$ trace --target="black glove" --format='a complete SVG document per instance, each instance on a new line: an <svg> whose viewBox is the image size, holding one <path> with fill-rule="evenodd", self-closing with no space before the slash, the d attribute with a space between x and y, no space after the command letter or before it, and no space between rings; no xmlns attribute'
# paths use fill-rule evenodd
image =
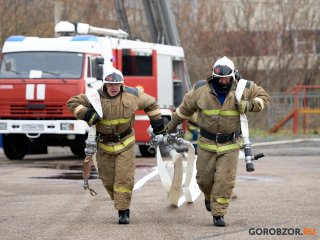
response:
<svg viewBox="0 0 320 240"><path fill-rule="evenodd" d="M95 125L99 120L101 120L100 116L97 113L93 108L89 107L85 113L83 119L83 120L87 122L89 126Z"/></svg>
<svg viewBox="0 0 320 240"><path fill-rule="evenodd" d="M153 132L155 135L164 134L166 129L165 128L164 123L164 119L162 118L160 119L154 120L150 120L151 127L153 128Z"/></svg>
<svg viewBox="0 0 320 240"><path fill-rule="evenodd" d="M242 77L238 70L235 70L235 79L239 81L241 78L242 80Z"/></svg>

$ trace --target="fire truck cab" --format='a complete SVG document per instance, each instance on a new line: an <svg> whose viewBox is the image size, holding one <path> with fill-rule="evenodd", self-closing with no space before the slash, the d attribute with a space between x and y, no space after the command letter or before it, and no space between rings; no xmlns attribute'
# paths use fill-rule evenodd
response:
<svg viewBox="0 0 320 240"><path fill-rule="evenodd" d="M53 38L14 36L9 37L4 44L0 61L0 132L3 136L3 150L8 159L23 159L26 154L47 153L47 146L69 146L75 155L84 155L85 141L89 127L84 121L75 119L66 107L66 102L71 96L101 88L102 82L103 69L114 66L124 73L125 85L139 88L157 99L163 115L169 120L172 112L181 102L184 94L189 90L190 84L186 74L184 52L181 47L126 39L126 33L120 30L113 30L93 27L82 23L75 24L63 21L58 23L55 29L61 36ZM138 111L136 115L135 127L136 141L143 156L149 155L146 144L149 138L146 130L150 123L144 112Z"/></svg>

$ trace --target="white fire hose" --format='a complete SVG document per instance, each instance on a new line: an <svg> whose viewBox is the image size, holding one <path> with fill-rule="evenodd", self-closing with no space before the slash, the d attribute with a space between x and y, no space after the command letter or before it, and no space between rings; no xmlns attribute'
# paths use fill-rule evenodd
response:
<svg viewBox="0 0 320 240"><path fill-rule="evenodd" d="M246 172L250 172L254 171L254 165L251 160L257 160L265 155L263 154L258 154L254 156L252 153L251 148L251 143L249 139L249 133L248 120L245 114L240 114L240 118L241 130L243 138L244 144L243 143L245 157L246 167ZM243 94L245 87L248 81L244 79L240 79L238 82L235 95L236 95L236 99L239 104L241 102L241 98Z"/></svg>
<svg viewBox="0 0 320 240"><path fill-rule="evenodd" d="M183 139L183 131L177 133L166 135L154 135L151 127L147 130L151 136L150 145L150 150L156 151L157 159L157 166L162 185L167 193L171 204L178 207L186 201L189 202L194 202L199 196L201 192L196 182L195 176L196 174L196 170L195 161L196 163L195 149L191 143ZM90 175L91 163L95 165L96 170L98 170L96 159L96 144L95 140L96 136L96 126L94 125L90 128L86 144L85 152L87 156L84 163L84 189L89 189L92 196L93 194L92 189L89 188L88 180ZM161 155L159 145L160 143L166 145L166 150L172 158L174 166L174 171L172 179L171 179ZM100 117L103 115L101 106L100 97L97 91L91 91L85 94ZM175 150L174 144L181 145L188 145L188 154L186 172L184 175L183 170L183 164L182 155Z"/></svg>
<svg viewBox="0 0 320 240"><path fill-rule="evenodd" d="M89 190L91 195L94 196L98 194L93 190L93 189L89 187L89 182L91 167L93 163L95 167L97 172L98 172L96 157L97 144L96 143L96 125L92 125L89 131L87 140L86 141L86 146L85 150L86 158L84 159L83 168L83 174L84 182L83 186L85 190ZM103 114L100 99L100 97L97 91L90 91L86 93L86 95L89 100L91 104L102 119Z"/></svg>
<svg viewBox="0 0 320 240"><path fill-rule="evenodd" d="M154 135L152 131L151 127L149 127L148 131L151 136L149 143L150 145L149 152L156 152L157 166L161 182L165 190L168 194L169 202L173 205L178 207L186 201L189 202L194 202L199 196L201 192L196 182L195 176L196 174L196 167L195 163L197 159L196 159L194 146L190 142L183 139L183 131L166 135ZM162 144L165 146L165 151L168 152L171 157L174 166L173 177L171 178L161 154L159 145ZM174 146L175 144L180 146L181 145L188 145L188 153L186 171L185 175L183 172L183 164L182 155L175 150Z"/></svg>

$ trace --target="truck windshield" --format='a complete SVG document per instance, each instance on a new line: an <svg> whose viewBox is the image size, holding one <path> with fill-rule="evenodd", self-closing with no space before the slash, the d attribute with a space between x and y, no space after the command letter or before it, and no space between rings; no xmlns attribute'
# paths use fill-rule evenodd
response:
<svg viewBox="0 0 320 240"><path fill-rule="evenodd" d="M14 53L4 53L1 63L0 70L0 78L49 78L55 79L59 78L64 79L77 79L81 77L83 64L83 53L59 52L16 52Z"/></svg>

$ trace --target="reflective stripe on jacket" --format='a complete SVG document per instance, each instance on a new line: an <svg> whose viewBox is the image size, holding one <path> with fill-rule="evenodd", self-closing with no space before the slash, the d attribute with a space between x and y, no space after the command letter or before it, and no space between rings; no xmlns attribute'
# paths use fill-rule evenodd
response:
<svg viewBox="0 0 320 240"><path fill-rule="evenodd" d="M125 132L128 128L132 128L135 120L135 111L140 110L144 110L150 120L160 119L161 115L159 107L155 98L134 88L124 87L123 91L118 96L111 98L102 89L98 90L99 94L103 113L103 117L96 125L97 132L104 134L119 134ZM119 153L124 151L135 143L134 131L132 133L122 138L119 142L113 143L99 143L98 146L103 151L113 154ZM78 119L82 119L90 104L89 99L83 94L72 97L68 100L67 105L68 108L73 114L79 105L83 105L84 107L77 111L75 115Z"/></svg>
<svg viewBox="0 0 320 240"><path fill-rule="evenodd" d="M174 122L180 122L191 117L194 112L198 112L197 123L198 126L203 129L214 134L218 133L227 135L240 130L240 115L236 103L235 92L237 83L233 82L232 86L224 101L223 106L219 101L217 95L210 82L213 79L209 78L205 84L195 84L194 88L188 92L172 117ZM242 98L244 100L250 101L253 105L252 112L258 112L262 110L265 104L269 103L270 99L269 95L265 92L263 88L249 81L244 91ZM198 146L202 149L219 153L232 151L240 149L242 146L242 141L241 137L232 141L220 144L212 140L207 139L200 135L198 141Z"/></svg>
<svg viewBox="0 0 320 240"><path fill-rule="evenodd" d="M98 149L100 149L106 152L110 153L114 153L114 154L122 152L126 149L133 145L135 143L135 139L134 135L130 134L130 136L125 137L118 142L114 143L98 143Z"/></svg>

